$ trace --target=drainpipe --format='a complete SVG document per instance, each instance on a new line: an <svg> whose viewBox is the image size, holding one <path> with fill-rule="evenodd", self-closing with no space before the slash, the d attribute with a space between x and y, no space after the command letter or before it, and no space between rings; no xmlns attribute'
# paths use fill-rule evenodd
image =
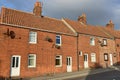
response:
<svg viewBox="0 0 120 80"><path fill-rule="evenodd" d="M79 46L78 42L79 43L78 39L79 41L79 36L77 32L77 68L79 72L79 47L78 44Z"/></svg>

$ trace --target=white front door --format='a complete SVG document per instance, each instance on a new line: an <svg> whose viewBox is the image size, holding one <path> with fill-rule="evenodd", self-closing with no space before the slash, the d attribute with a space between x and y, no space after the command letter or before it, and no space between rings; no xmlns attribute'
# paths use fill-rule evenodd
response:
<svg viewBox="0 0 120 80"><path fill-rule="evenodd" d="M113 61L112 54L110 54L110 65L113 65Z"/></svg>
<svg viewBox="0 0 120 80"><path fill-rule="evenodd" d="M88 68L88 54L84 54L84 68Z"/></svg>
<svg viewBox="0 0 120 80"><path fill-rule="evenodd" d="M67 72L72 72L72 57L67 57Z"/></svg>
<svg viewBox="0 0 120 80"><path fill-rule="evenodd" d="M20 62L21 56L15 55L14 54L11 58L11 77L16 76L20 76Z"/></svg>

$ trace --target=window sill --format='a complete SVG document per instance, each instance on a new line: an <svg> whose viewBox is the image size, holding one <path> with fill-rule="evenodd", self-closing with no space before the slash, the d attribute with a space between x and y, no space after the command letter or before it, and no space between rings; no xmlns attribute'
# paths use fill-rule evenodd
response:
<svg viewBox="0 0 120 80"><path fill-rule="evenodd" d="M38 44L35 42L29 42L29 44Z"/></svg>
<svg viewBox="0 0 120 80"><path fill-rule="evenodd" d="M28 68L36 68L36 66L28 66Z"/></svg>
<svg viewBox="0 0 120 80"><path fill-rule="evenodd" d="M54 66L58 68L61 67L63 66L61 65L57 65L59 66Z"/></svg>

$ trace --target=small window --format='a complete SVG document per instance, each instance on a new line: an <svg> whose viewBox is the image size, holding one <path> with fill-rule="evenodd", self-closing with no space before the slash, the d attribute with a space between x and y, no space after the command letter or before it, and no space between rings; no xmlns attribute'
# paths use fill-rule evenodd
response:
<svg viewBox="0 0 120 80"><path fill-rule="evenodd" d="M29 36L29 43L35 43L33 44L37 43L37 32L30 31Z"/></svg>
<svg viewBox="0 0 120 80"><path fill-rule="evenodd" d="M103 39L103 45L106 46L107 44L107 40L105 39Z"/></svg>
<svg viewBox="0 0 120 80"><path fill-rule="evenodd" d="M108 53L104 53L104 61L108 61Z"/></svg>
<svg viewBox="0 0 120 80"><path fill-rule="evenodd" d="M79 51L79 56L82 56L82 51Z"/></svg>
<svg viewBox="0 0 120 80"><path fill-rule="evenodd" d="M34 54L29 54L28 59L28 67L36 67L36 55Z"/></svg>
<svg viewBox="0 0 120 80"><path fill-rule="evenodd" d="M95 53L91 53L91 62L96 62L96 54Z"/></svg>
<svg viewBox="0 0 120 80"><path fill-rule="evenodd" d="M57 67L61 67L62 65L62 56L58 55L57 54L55 61L56 68Z"/></svg>
<svg viewBox="0 0 120 80"><path fill-rule="evenodd" d="M61 36L60 35L56 35L56 45L61 45Z"/></svg>
<svg viewBox="0 0 120 80"><path fill-rule="evenodd" d="M91 37L90 40L90 45L93 45L94 47L95 43L95 38Z"/></svg>

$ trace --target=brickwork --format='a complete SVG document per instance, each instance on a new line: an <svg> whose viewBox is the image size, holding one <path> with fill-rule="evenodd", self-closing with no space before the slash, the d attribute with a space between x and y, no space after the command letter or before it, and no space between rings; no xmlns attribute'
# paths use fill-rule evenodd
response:
<svg viewBox="0 0 120 80"><path fill-rule="evenodd" d="M72 57L72 71L77 71L77 58L76 37L72 36L70 36L59 34L62 38L62 44L59 50L55 46L55 38L57 34L53 33L44 32L40 31L36 31L38 36L37 43L38 44L30 44L29 41L29 29L18 28L2 25L0 25L0 28L2 32L0 32L0 44L3 46L0 46L1 55L0 56L0 63L1 67L0 74L2 76L8 77L10 76L11 64L11 56L13 55L17 55L21 56L20 74L21 77L28 77L37 76L54 73L60 73L67 72L66 67L67 69L66 59L68 56ZM28 65L28 55L29 53L36 54L37 59L36 60L36 67L34 68L29 68ZM55 64L55 56L57 55L61 55L62 57L62 67L56 67ZM16 38L14 39L12 39L6 35L2 34L6 32L8 28L16 33ZM53 41L54 42L49 42L45 39L48 35Z"/></svg>

